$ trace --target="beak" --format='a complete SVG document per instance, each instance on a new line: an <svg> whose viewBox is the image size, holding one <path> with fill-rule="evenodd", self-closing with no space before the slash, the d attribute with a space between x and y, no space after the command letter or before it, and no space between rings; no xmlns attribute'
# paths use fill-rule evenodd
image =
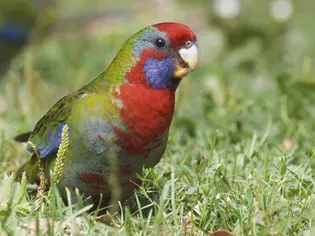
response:
<svg viewBox="0 0 315 236"><path fill-rule="evenodd" d="M180 57L177 62L176 68L174 73L173 76L175 78L181 78L187 75L192 71L194 70L198 62L198 51L197 46L194 42L189 48L184 47L179 50L178 53Z"/></svg>

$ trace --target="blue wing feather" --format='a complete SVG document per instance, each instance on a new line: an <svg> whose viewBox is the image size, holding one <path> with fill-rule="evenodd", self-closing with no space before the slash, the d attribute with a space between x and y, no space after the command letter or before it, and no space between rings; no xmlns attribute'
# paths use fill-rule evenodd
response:
<svg viewBox="0 0 315 236"><path fill-rule="evenodd" d="M40 154L41 158L45 158L53 155L57 153L58 150L62 140L62 130L64 125L66 124L64 120L59 126L56 132L53 132L50 130L47 131L47 140L40 141L40 143L34 143L36 146ZM33 152L33 150L28 144L27 149L29 152Z"/></svg>

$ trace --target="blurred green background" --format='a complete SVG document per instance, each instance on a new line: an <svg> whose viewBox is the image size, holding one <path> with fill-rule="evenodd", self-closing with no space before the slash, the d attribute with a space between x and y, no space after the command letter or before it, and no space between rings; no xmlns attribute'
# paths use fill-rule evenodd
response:
<svg viewBox="0 0 315 236"><path fill-rule="evenodd" d="M0 43L0 61L3 65L0 76L0 153L2 172L13 170L29 157L22 145L18 145L11 140L17 133L31 130L37 121L60 97L83 86L104 71L128 37L145 26L164 21L177 21L190 26L197 35L200 58L199 66L193 73L183 80L178 92L175 118L172 127L170 142L166 156L162 160L163 164L156 167L166 172L180 167L183 160L191 167L205 160L209 161L209 167L216 164L222 164L222 173L232 178L240 176L250 182L247 178L252 171L257 168L257 176L272 184L270 177L278 174L284 178L286 171L280 168L308 164L311 169L315 167L313 156L315 131L315 81L314 72L315 38L314 17L315 1L309 0L172 0L106 1L102 0L86 1L81 0L49 1L34 8L27 2L28 7L21 7L23 0L0 0L0 26L8 22L20 23L26 31L31 30L26 41L21 44ZM296 197L304 201L309 196L314 196L314 172L308 172L309 186L302 198L297 186L286 186L283 195L289 199ZM287 232L298 232L304 218L298 215L299 225ZM237 222L232 220L229 225L218 225L233 230ZM267 226L276 223L270 220L265 229L269 232ZM212 147L216 150L214 156Z"/></svg>
<svg viewBox="0 0 315 236"><path fill-rule="evenodd" d="M26 30L33 29L28 36L27 44L12 53L15 57L5 50L13 46L7 43L0 44L0 58L4 57L8 67L1 71L0 118L0 125L6 137L11 137L18 132L31 129L37 121L58 98L80 87L93 79L107 67L125 40L136 31L148 25L163 21L177 21L188 25L197 33L200 56L199 67L193 74L184 80L180 88L177 110L178 125L191 133L198 131L197 126L205 123L210 131L218 129L223 133L231 133L233 138L241 139L240 132L263 132L270 118L274 125L270 134L270 142L279 143L284 139L294 137L295 141L303 146L304 141L299 142L299 135L312 135L314 130L312 119L314 114L313 101L314 80L313 76L315 33L312 18L315 3L307 0L292 1L288 0L259 1L247 0L209 0L205 1L165 0L137 1L132 3L128 1L63 1L48 1L1 0L0 25L6 22L15 22ZM295 121L303 119L303 128L292 127L285 122L291 118ZM281 111L281 106L285 106L286 111ZM7 12L14 14L3 14Z"/></svg>

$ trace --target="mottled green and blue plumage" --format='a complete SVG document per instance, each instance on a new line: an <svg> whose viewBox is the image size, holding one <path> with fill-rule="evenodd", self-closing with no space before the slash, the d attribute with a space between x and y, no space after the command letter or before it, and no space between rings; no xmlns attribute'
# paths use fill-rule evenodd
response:
<svg viewBox="0 0 315 236"><path fill-rule="evenodd" d="M58 185L62 196L65 197L64 187L68 187L75 197L74 191L75 187L87 196L97 197L102 193L105 201L110 198L111 192L108 181L111 171L110 158L116 157L119 171L118 182L122 191L122 198L126 198L134 189L139 181L135 176L141 172L143 166L151 167L155 165L163 155L166 147L169 129L173 115L175 102L175 91L181 78L173 78L178 62L178 56L175 52L188 41L196 41L195 36L189 28L183 25L175 23L164 23L145 28L134 35L126 42L106 71L86 86L62 98L40 119L31 133L28 140L36 146L44 163L47 176L53 168L54 162L61 140L62 128L66 123L69 129L69 144L64 165L64 172ZM37 159L34 155L31 159L19 172L26 170L28 181L32 183L39 181ZM165 38L168 47L164 50L157 49L154 45L155 38ZM32 148L28 145L26 150L33 152Z"/></svg>
<svg viewBox="0 0 315 236"><path fill-rule="evenodd" d="M99 96L93 96L93 94L103 93L108 97L110 97L110 89L116 84L120 84L124 82L124 76L127 72L136 62L133 55L134 54L133 50L136 44L135 42L137 38L141 37L148 29L144 29L135 34L132 39L128 40L119 52L119 56L114 59L106 73L103 73L97 78L89 84L81 89L70 94L64 97L56 103L36 125L29 139L33 143L36 145L42 157L47 157L56 154L61 141L61 134L63 125L66 123L71 126L66 121L71 113L73 105L79 100L87 96L90 98L89 100L97 102L97 98L103 98ZM31 147L27 145L27 150L31 152L33 151ZM102 100L106 102L106 99Z"/></svg>

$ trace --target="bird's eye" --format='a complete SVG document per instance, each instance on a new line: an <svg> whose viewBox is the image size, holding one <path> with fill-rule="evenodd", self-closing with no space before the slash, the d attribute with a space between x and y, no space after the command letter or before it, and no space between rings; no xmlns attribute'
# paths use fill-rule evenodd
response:
<svg viewBox="0 0 315 236"><path fill-rule="evenodd" d="M186 48L190 48L193 44L191 41L187 41L185 44Z"/></svg>
<svg viewBox="0 0 315 236"><path fill-rule="evenodd" d="M162 38L157 38L154 43L157 48L161 49L165 47L166 43L164 39Z"/></svg>

